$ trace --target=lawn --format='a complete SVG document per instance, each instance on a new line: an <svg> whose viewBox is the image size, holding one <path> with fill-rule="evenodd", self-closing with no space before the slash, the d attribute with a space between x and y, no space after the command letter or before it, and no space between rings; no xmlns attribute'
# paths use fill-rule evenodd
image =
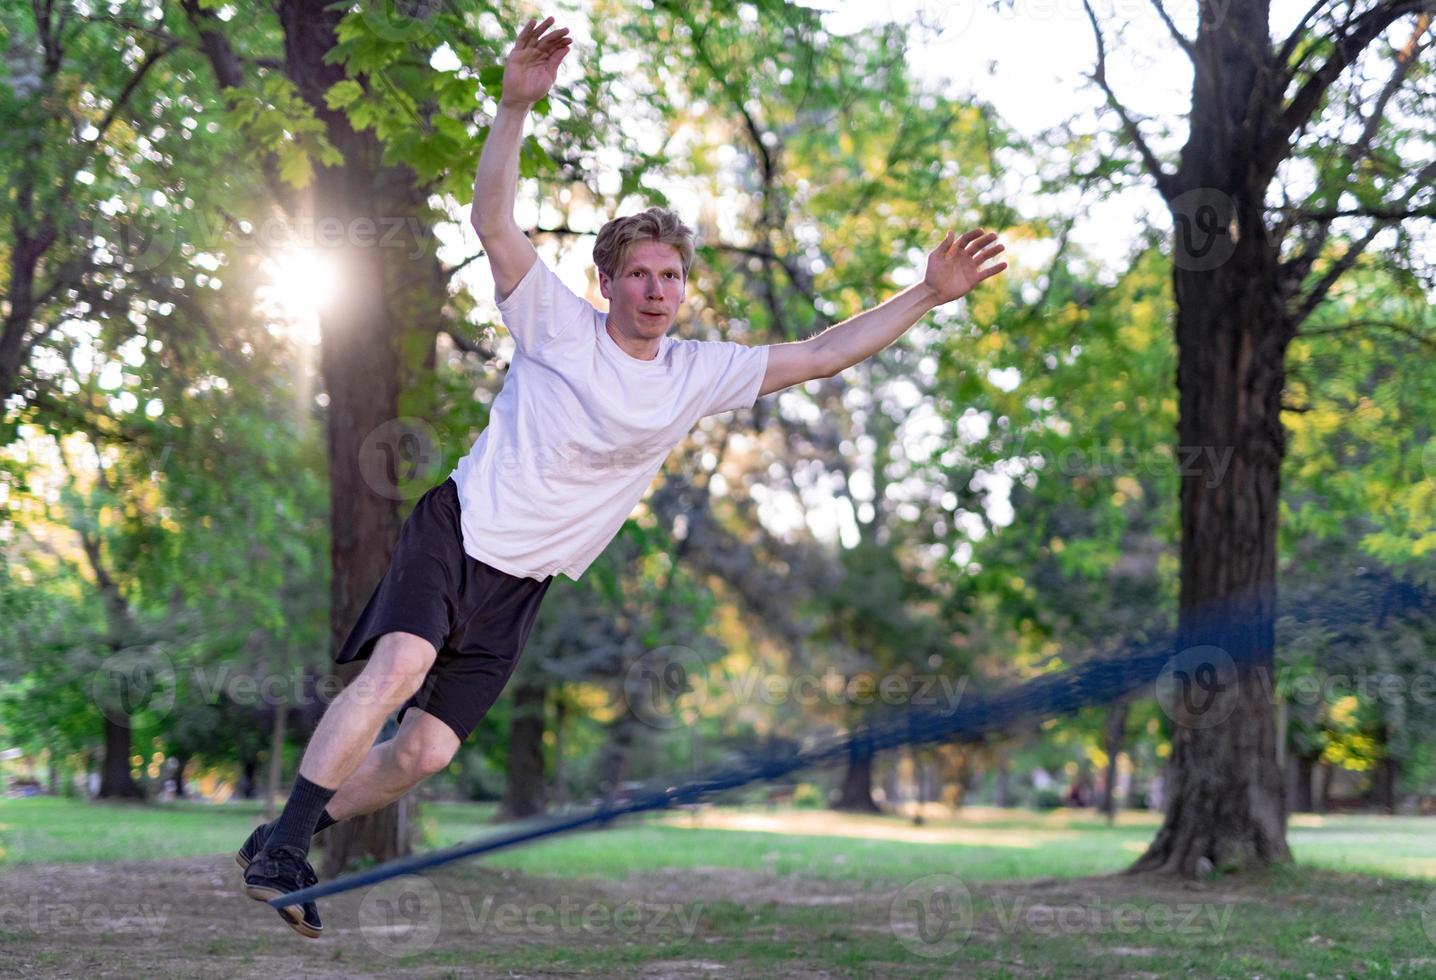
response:
<svg viewBox="0 0 1436 980"><path fill-rule="evenodd" d="M858 817L821 811L712 808L563 837L322 901L327 936L312 943L292 934L264 907L241 897L231 851L260 817L257 805L103 805L47 798L0 799L0 972L50 975L243 976L282 973L307 976L717 976L1083 976L1292 977L1436 975L1435 822L1424 818L1347 816L1293 818L1289 836L1297 862L1259 874L1190 882L1116 875L1142 850L1158 823L1150 813L1125 813L1113 828L1087 811L1034 812L977 808L918 826L897 817ZM492 832L492 807L429 803L422 818L428 846L441 846Z"/></svg>

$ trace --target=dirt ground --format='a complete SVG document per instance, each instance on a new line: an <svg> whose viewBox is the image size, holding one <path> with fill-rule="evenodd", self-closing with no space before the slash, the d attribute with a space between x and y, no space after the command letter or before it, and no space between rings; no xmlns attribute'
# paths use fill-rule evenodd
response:
<svg viewBox="0 0 1436 980"><path fill-rule="evenodd" d="M1045 959L1038 933L1067 914L1100 943L1105 976L1159 976L1122 966L1159 953L1139 930L1104 929L1101 923L1135 901L1173 911L1196 906L1217 942L1216 922L1284 902L1310 913L1327 900L1335 913L1355 896L1281 895L1243 881L1205 884L1119 877L985 884L958 932L900 920L905 903L922 913L937 908L931 883L896 894L893 886L830 879L785 877L719 868L636 874L623 881L536 878L469 864L320 900L326 929L321 940L307 940L290 931L270 908L243 896L239 868L228 855L157 862L9 867L0 881L0 975L85 978L128 977L530 977L629 976L658 980L754 975L811 978L838 976L1062 976L1061 960ZM949 975L939 955L955 937L982 965ZM820 946L847 943L852 961L812 954Z"/></svg>

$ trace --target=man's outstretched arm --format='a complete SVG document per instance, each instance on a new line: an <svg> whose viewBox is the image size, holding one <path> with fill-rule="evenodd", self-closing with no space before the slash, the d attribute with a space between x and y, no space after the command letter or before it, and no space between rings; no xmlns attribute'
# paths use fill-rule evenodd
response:
<svg viewBox="0 0 1436 980"><path fill-rule="evenodd" d="M500 103L481 154L476 173L471 218L489 261L498 298L508 297L537 259L535 248L513 218L520 148L525 120L531 107L551 90L557 71L572 42L566 29L548 31L554 21L551 17L539 23L529 21L521 31L506 61Z"/></svg>
<svg viewBox="0 0 1436 980"><path fill-rule="evenodd" d="M951 231L929 255L924 279L876 306L803 341L770 346L768 364L759 396L813 379L830 377L884 349L934 308L962 297L980 282L1005 270L1006 262L990 264L1005 247L996 243L997 235L977 229L957 237Z"/></svg>

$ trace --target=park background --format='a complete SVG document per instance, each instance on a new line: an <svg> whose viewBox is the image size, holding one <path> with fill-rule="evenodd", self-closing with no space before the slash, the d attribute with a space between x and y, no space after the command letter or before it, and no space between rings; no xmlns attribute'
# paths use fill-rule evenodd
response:
<svg viewBox="0 0 1436 980"><path fill-rule="evenodd" d="M1432 962L1428 810L1436 799L1433 550L1436 534L1431 4L897 3L595 3L550 11L477 3L33 2L0 12L4 327L0 339L0 773L13 798L0 803L7 953L27 969L84 972L73 934L133 956L131 972L244 971L246 950L324 964L241 896L226 852L281 802L308 734L337 688L329 660L383 570L404 514L473 444L512 355L467 213L474 169L517 24L551 11L580 38L523 146L518 219L568 284L598 301L590 247L602 221L656 203L673 205L702 237L678 336L759 344L803 339L910 284L943 230L981 226L1001 233L1012 268L866 363L700 423L592 570L552 588L518 675L454 763L393 809L322 836L325 874L482 834L490 823L557 813L916 708L949 709L1025 682L1165 641L1222 581L1261 625L1237 659L1266 665L1257 693L1209 724L1187 724L1150 690L1060 718L1018 718L980 741L902 749L727 795L716 805L443 872L417 919L372 928L382 897L327 902L329 929L358 932L358 958L331 970L703 974L713 966L817 975L1154 973L1318 975L1349 967L1417 975ZM697 933L659 927L566 932L454 917L455 900L497 889L513 909L698 903ZM200 940L155 940L142 896L200 923ZM914 931L903 915L965 893L946 929ZM1220 927L1160 928L1195 902ZM1069 930L1012 909L1079 909ZM1164 874L1092 880L1148 857ZM1109 913L1122 901L1143 909L1129 930ZM423 946L434 906L452 913ZM1198 528L1199 500L1226 523Z"/></svg>

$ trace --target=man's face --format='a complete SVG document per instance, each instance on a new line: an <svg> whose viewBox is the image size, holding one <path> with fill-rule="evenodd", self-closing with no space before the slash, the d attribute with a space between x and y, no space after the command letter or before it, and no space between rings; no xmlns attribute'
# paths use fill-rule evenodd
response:
<svg viewBox="0 0 1436 980"><path fill-rule="evenodd" d="M630 249L622 267L613 278L600 274L601 294L610 301L609 319L625 333L647 339L662 337L671 326L684 299L686 284L680 254L674 246L654 241L645 241L635 245Z"/></svg>

